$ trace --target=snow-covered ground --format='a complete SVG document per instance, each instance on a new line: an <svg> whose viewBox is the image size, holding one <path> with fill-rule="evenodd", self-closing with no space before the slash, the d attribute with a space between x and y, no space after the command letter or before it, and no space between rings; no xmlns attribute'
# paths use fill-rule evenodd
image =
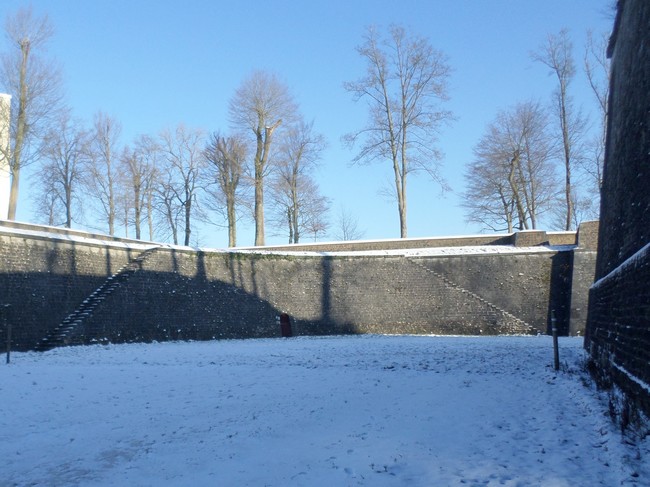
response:
<svg viewBox="0 0 650 487"><path fill-rule="evenodd" d="M629 445L609 420L605 398L584 384L582 338L560 338L562 372L552 370L552 340L548 337L493 337L358 336L121 345L63 348L44 353L13 353L11 365L0 364L0 486L28 485L49 486L302 486L590 486L649 485L648 443Z"/></svg>

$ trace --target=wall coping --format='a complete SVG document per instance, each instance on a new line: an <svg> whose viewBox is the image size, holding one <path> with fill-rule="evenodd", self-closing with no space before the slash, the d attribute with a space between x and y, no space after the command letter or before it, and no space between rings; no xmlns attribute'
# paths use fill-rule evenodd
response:
<svg viewBox="0 0 650 487"><path fill-rule="evenodd" d="M535 230L522 231L506 234L484 234L461 236L396 239L387 239L280 245L257 247L241 247L220 249L192 247L118 237L72 229L4 220L0 220L0 235L23 236L39 240L78 243L94 246L125 248L144 250L153 247L160 247L182 252L197 252L245 254L310 255L359 255L370 252L381 252L373 255L404 255L404 252L420 249L466 248L468 253L490 253L485 250L479 251L475 249L489 247L494 248L515 247L526 253L537 247L544 247L551 251L572 250L579 244L579 232L572 231L550 232ZM439 255L450 255L451 251Z"/></svg>

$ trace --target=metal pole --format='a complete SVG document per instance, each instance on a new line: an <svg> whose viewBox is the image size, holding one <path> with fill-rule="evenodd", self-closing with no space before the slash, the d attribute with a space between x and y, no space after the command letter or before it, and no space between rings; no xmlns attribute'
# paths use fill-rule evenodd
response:
<svg viewBox="0 0 650 487"><path fill-rule="evenodd" d="M7 344L6 359L6 363L9 364L10 363L11 345L12 326L10 323L7 327Z"/></svg>
<svg viewBox="0 0 650 487"><path fill-rule="evenodd" d="M3 325L7 328L6 349L6 363L9 364L10 362L12 332L12 328L11 324L7 324L7 311L10 305L4 305L2 311Z"/></svg>
<svg viewBox="0 0 650 487"><path fill-rule="evenodd" d="M557 372L560 367L559 357L558 336L558 332L557 328L555 314L553 309L551 312L552 334L553 338L554 356L554 367Z"/></svg>

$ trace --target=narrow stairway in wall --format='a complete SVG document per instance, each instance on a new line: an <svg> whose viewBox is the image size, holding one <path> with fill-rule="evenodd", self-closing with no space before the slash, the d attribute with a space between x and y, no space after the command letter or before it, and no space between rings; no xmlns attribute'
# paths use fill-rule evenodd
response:
<svg viewBox="0 0 650 487"><path fill-rule="evenodd" d="M532 334L541 332L531 325L505 310L490 302L481 296L461 286L425 264L422 258L407 257L408 261L433 276L438 280L443 282L446 287L454 289L464 295L466 300L473 303L480 309L484 309L491 318L498 317L498 321L503 334L519 334L521 333ZM486 319L481 312L481 316L477 316L477 320Z"/></svg>
<svg viewBox="0 0 650 487"><path fill-rule="evenodd" d="M83 328L84 322L105 299L117 288L128 280L133 274L142 269L142 266L146 259L152 255L159 247L155 246L147 249L141 253L127 264L121 268L113 275L107 278L105 282L90 295L47 336L40 341L35 348L36 351L45 351L50 350L56 347L75 344L74 338Z"/></svg>

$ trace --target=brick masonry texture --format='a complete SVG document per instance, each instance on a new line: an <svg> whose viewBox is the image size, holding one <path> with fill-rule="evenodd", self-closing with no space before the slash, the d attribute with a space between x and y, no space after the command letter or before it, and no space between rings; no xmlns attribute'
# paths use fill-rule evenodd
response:
<svg viewBox="0 0 650 487"><path fill-rule="evenodd" d="M643 0L619 0L616 23L609 50L612 60L607 141L601 204L601 217L596 276L598 280L590 293L586 346L593 360L597 374L603 383L616 382L634 403L650 414L650 325L650 214L650 193L648 189L650 172L650 2Z"/></svg>
<svg viewBox="0 0 650 487"><path fill-rule="evenodd" d="M555 311L561 331L580 334L585 324L570 324L570 311L578 300L586 308L586 294L572 296L572 287L587 289L593 278L596 253L584 251L579 272L574 269L574 250L528 253L524 247L519 253L420 257L386 256L311 256L205 251L159 246L137 265L137 270L99 300L100 304L66 337L66 343L118 342L159 340L264 337L281 336L276 317L284 311L291 316L294 334L306 335L361 333L511 334L548 332L551 309ZM128 249L115 243L70 242L53 234L49 237L3 232L0 224L0 304L11 304L9 319L14 325L14 348L23 350L32 349L127 263L155 244Z"/></svg>

